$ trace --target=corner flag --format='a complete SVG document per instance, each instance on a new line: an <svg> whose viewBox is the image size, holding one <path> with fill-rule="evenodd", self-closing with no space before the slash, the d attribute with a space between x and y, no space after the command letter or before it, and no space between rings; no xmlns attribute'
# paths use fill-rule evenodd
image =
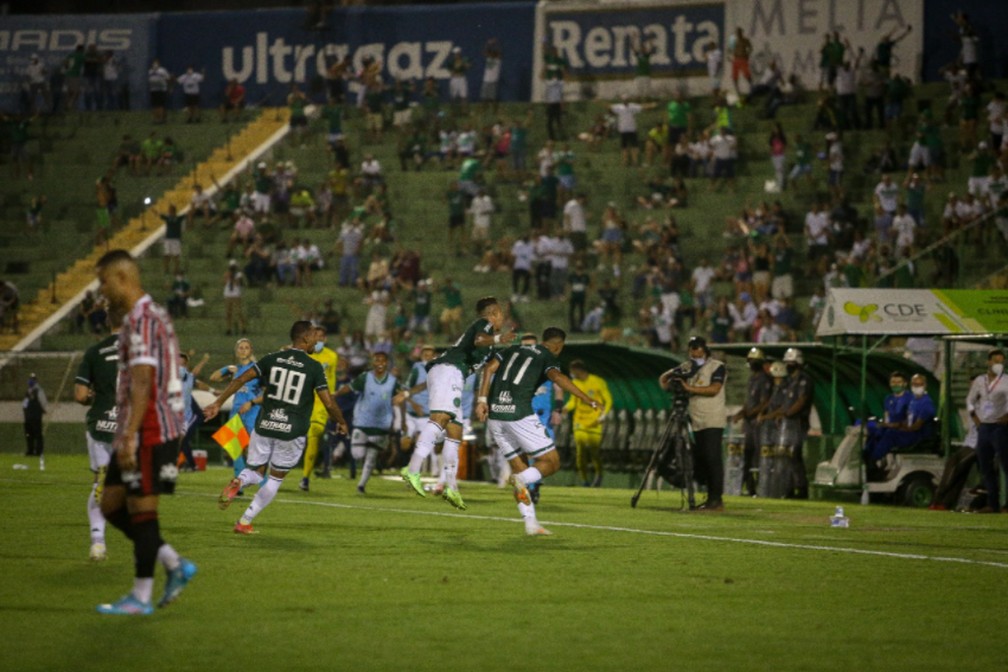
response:
<svg viewBox="0 0 1008 672"><path fill-rule="evenodd" d="M212 438L234 459L240 456L242 451L249 444L249 435L243 424L239 414L234 414L229 421L213 434Z"/></svg>

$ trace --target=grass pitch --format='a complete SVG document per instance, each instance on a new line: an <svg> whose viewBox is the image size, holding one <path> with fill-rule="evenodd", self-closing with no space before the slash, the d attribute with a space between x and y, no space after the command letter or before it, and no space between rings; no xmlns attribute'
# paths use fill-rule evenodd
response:
<svg viewBox="0 0 1008 672"><path fill-rule="evenodd" d="M678 492L645 493L635 511L627 490L544 487L539 517L554 535L527 539L509 493L484 484L462 484L469 511L459 514L438 499L415 497L398 480L373 479L364 498L347 478L313 482L310 495L298 491L292 473L271 506L255 521L259 534L246 538L230 532L248 497L221 513L214 501L231 473L221 468L181 477L177 495L162 500L163 536L199 565L199 573L177 602L145 619L96 615L94 605L117 598L132 586L132 549L116 530L108 530L109 561L90 564L85 504L90 478L84 457L52 456L44 473L29 458L1 454L0 629L4 643L0 665L5 670L306 670L799 670L946 669L1003 665L1002 636L1008 621L1003 605L1008 579L1007 516L972 516L874 506L848 506L850 529L829 528L833 503L728 499L725 514L680 513ZM159 598L165 576L158 567L154 601ZM14 463L30 463L32 470L12 470Z"/></svg>

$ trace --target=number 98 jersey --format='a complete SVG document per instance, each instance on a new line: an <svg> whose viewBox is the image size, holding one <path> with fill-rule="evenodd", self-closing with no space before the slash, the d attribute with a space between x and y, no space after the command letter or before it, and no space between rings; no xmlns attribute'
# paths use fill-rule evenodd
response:
<svg viewBox="0 0 1008 672"><path fill-rule="evenodd" d="M302 350L290 349L269 354L258 361L255 365L264 390L262 408L256 423L255 432L261 435L282 440L290 440L306 435L309 428L317 390L328 389L323 366Z"/></svg>

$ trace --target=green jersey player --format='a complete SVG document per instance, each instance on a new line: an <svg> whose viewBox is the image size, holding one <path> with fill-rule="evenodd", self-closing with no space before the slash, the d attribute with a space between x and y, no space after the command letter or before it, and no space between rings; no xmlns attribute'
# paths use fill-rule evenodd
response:
<svg viewBox="0 0 1008 672"><path fill-rule="evenodd" d="M470 325L454 345L427 364L428 377L424 384L429 394L430 419L420 433L408 466L402 469L401 475L419 496L426 496L420 481L420 472L423 462L431 452L443 433L446 435L442 452L442 465L446 486L442 494L443 499L460 510L467 508L457 489L458 451L463 432L463 419L460 415L462 391L465 378L482 367L489 356L491 347L496 344L509 344L515 337L514 331L499 333L505 319L504 311L494 297L484 297L477 302L476 308L479 318ZM397 396L396 404L425 388L418 386Z"/></svg>
<svg viewBox="0 0 1008 672"><path fill-rule="evenodd" d="M483 370L475 412L478 420L488 420L488 429L499 450L508 461L513 473L509 481L514 487L514 495L525 523L526 535L550 534L538 522L528 488L559 469L560 464L553 440L532 408L532 400L538 388L547 380L595 408L599 404L575 386L569 378L561 372L557 357L564 348L566 334L561 328L551 327L544 331L541 345L515 345L495 353ZM522 453L534 459L536 465L528 468L521 458Z"/></svg>
<svg viewBox="0 0 1008 672"><path fill-rule="evenodd" d="M86 418L86 437L90 468L94 475L93 485L88 499L87 510L90 526L90 559L96 561L101 561L107 558L105 539L106 519L101 513L100 504L105 474L112 456L112 444L117 426L116 394L118 371L118 324L110 335L90 347L85 353L76 375L74 393L76 402L88 407Z"/></svg>
<svg viewBox="0 0 1008 672"><path fill-rule="evenodd" d="M208 421L217 415L222 403L253 378L260 378L264 389L262 406L249 442L246 468L225 487L219 499L220 508L225 509L243 487L260 482L268 467L269 476L235 526L235 533L253 534L252 520L272 501L285 475L296 466L304 450L316 394L341 432L345 434L347 430L346 422L332 398L322 365L307 354L314 351L318 336L316 328L309 321L296 321L290 330L291 348L266 355L240 376L234 379L215 401L203 410Z"/></svg>

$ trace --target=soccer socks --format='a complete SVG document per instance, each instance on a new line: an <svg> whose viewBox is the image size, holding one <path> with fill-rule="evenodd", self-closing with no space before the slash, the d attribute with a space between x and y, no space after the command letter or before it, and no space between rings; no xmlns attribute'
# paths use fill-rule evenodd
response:
<svg viewBox="0 0 1008 672"><path fill-rule="evenodd" d="M436 443L440 435L443 430L438 424L432 421L428 421L421 431L416 440L414 448L409 463L409 472L415 474L420 472L424 459L431 454Z"/></svg>
<svg viewBox="0 0 1008 672"><path fill-rule="evenodd" d="M517 476L519 478L528 486L541 481L543 477L540 471L534 467L529 467L518 473Z"/></svg>
<svg viewBox="0 0 1008 672"><path fill-rule="evenodd" d="M456 490L458 489L457 482L458 458L460 441L453 439L445 438L442 451L442 473L444 474L446 486Z"/></svg>
<svg viewBox="0 0 1008 672"><path fill-rule="evenodd" d="M122 532L128 539L133 540L134 536L133 529L129 514L125 506L109 514L103 514L107 522L111 524Z"/></svg>
<svg viewBox="0 0 1008 672"><path fill-rule="evenodd" d="M148 605L151 604L154 580L153 577L146 577L144 578L136 577L134 581L134 587L132 593L136 599Z"/></svg>
<svg viewBox="0 0 1008 672"><path fill-rule="evenodd" d="M90 537L92 543L104 543L105 539L106 520L101 511L100 505L97 498L98 485L96 482L93 486L87 502L87 510L90 526Z"/></svg>
<svg viewBox="0 0 1008 672"><path fill-rule="evenodd" d="M253 519L272 501L278 491L281 484L282 480L271 475L260 487L257 493L248 507L242 516L240 520L243 524L250 524Z"/></svg>
<svg viewBox="0 0 1008 672"><path fill-rule="evenodd" d="M538 527L538 523L535 512L535 508L533 504L526 504L519 502L517 505L519 512L523 519L527 528L534 527L532 526Z"/></svg>
<svg viewBox="0 0 1008 672"><path fill-rule="evenodd" d="M367 447L361 472L361 477L358 484L359 489L365 487L376 464L379 452L379 449Z"/></svg>
<svg viewBox="0 0 1008 672"><path fill-rule="evenodd" d="M170 545L166 543L160 538L160 544L158 548L156 557L158 562L162 564L168 572L175 570L180 564L180 556L176 550Z"/></svg>
<svg viewBox="0 0 1008 672"><path fill-rule="evenodd" d="M140 579L152 579L161 541L156 510L134 514L130 517L133 533L135 568L135 578ZM150 602L150 593L148 589L146 595L136 594L137 598L144 602Z"/></svg>
<svg viewBox="0 0 1008 672"><path fill-rule="evenodd" d="M259 484L263 479L262 475L256 471L247 467L246 467L235 476L241 481L243 489L250 485Z"/></svg>

